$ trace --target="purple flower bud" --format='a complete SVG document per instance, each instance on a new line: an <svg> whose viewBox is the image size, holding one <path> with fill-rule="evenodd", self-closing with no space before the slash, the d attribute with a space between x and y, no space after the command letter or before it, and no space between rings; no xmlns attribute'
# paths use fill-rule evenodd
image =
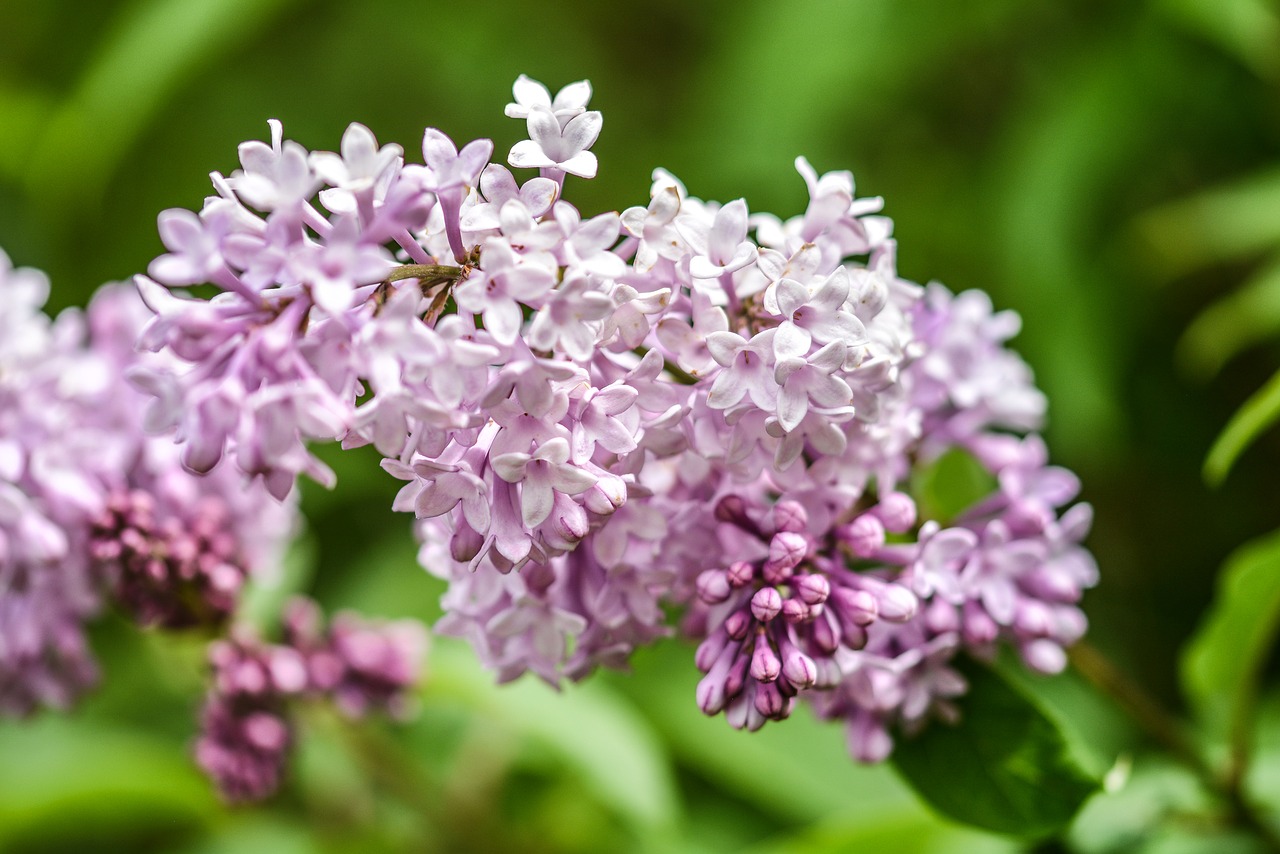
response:
<svg viewBox="0 0 1280 854"><path fill-rule="evenodd" d="M751 662L750 673L753 678L760 682L774 682L778 677L781 670L781 662L766 639L762 636L756 642Z"/></svg>
<svg viewBox="0 0 1280 854"><path fill-rule="evenodd" d="M253 712L245 719L242 725L242 730L247 743L258 750L266 752L282 751L288 742L288 729L280 718L264 712Z"/></svg>
<svg viewBox="0 0 1280 854"><path fill-rule="evenodd" d="M803 533L808 529L809 521L807 512L801 503L791 500L784 499L777 502L773 508L773 521L775 532L786 532Z"/></svg>
<svg viewBox="0 0 1280 854"><path fill-rule="evenodd" d="M695 664L699 670L705 673L709 671L729 641L728 635L723 632L717 632L710 635L701 642L697 648L695 655Z"/></svg>
<svg viewBox="0 0 1280 854"><path fill-rule="evenodd" d="M993 642L999 635L999 627L980 604L971 600L965 602L963 608L963 619L962 634L966 643L972 646L983 646Z"/></svg>
<svg viewBox="0 0 1280 854"><path fill-rule="evenodd" d="M725 689L725 674L714 668L700 680L696 689L696 701L703 714L714 715L723 710L727 697Z"/></svg>
<svg viewBox="0 0 1280 854"><path fill-rule="evenodd" d="M736 561L727 567L727 576L730 584L736 588L741 588L751 583L755 577L755 568L753 564L745 561Z"/></svg>
<svg viewBox="0 0 1280 854"><path fill-rule="evenodd" d="M731 494L723 497L717 502L714 513L717 520L735 525L749 532L758 533L758 528L747 514L746 503L740 495Z"/></svg>
<svg viewBox="0 0 1280 854"><path fill-rule="evenodd" d="M1055 616L1056 628L1053 634L1055 639L1064 645L1069 645L1080 639L1087 631L1088 621L1083 612L1073 607L1063 607L1055 610Z"/></svg>
<svg viewBox="0 0 1280 854"><path fill-rule="evenodd" d="M766 587L757 591L753 596L751 602L751 612L760 623L767 623L776 617L780 612L783 606L782 598L776 588Z"/></svg>
<svg viewBox="0 0 1280 854"><path fill-rule="evenodd" d="M879 606L877 598L869 591L840 586L833 591L832 596L835 606L845 618L854 624L860 626L868 625L876 620L879 615Z"/></svg>
<svg viewBox="0 0 1280 854"><path fill-rule="evenodd" d="M883 524L887 531L895 533L904 533L911 529L917 519L917 510L915 502L906 494L894 491L884 495L873 511Z"/></svg>
<svg viewBox="0 0 1280 854"><path fill-rule="evenodd" d="M960 627L960 616L956 606L940 598L936 598L931 601L924 614L925 624L933 634L940 634L957 631Z"/></svg>
<svg viewBox="0 0 1280 854"><path fill-rule="evenodd" d="M791 576L792 572L806 557L809 547L809 540L802 534L784 531L774 535L770 541L769 556L763 567L763 574L766 581L773 584L781 583Z"/></svg>
<svg viewBox="0 0 1280 854"><path fill-rule="evenodd" d="M842 542L846 543L855 556L865 558L872 558L885 544L885 528L883 523L873 515L864 513L845 526L839 531L838 535Z"/></svg>
<svg viewBox="0 0 1280 854"><path fill-rule="evenodd" d="M850 649L855 650L861 649L865 647L868 641L868 634L865 627L853 622L845 622L842 627L843 630L841 639L844 645Z"/></svg>
<svg viewBox="0 0 1280 854"><path fill-rule="evenodd" d="M728 575L724 569L709 569L700 573L696 580L695 586L698 598L710 606L727 600L732 591Z"/></svg>
<svg viewBox="0 0 1280 854"><path fill-rule="evenodd" d="M832 613L828 611L812 621L811 637L815 646L824 653L831 654L839 647L841 632Z"/></svg>
<svg viewBox="0 0 1280 854"><path fill-rule="evenodd" d="M800 599L794 598L788 598L782 602L782 614L785 620L789 623L796 624L804 622L808 620L812 617L812 611L810 607Z"/></svg>
<svg viewBox="0 0 1280 854"><path fill-rule="evenodd" d="M817 669L812 659L792 646L788 645L783 658L782 675L795 686L801 688L810 687L815 683L817 676Z"/></svg>
<svg viewBox="0 0 1280 854"><path fill-rule="evenodd" d="M745 637L751 623L751 616L745 608L735 611L726 618L723 627L728 636L738 642ZM754 599L752 609L754 612Z"/></svg>
<svg viewBox="0 0 1280 854"><path fill-rule="evenodd" d="M783 713L789 711L789 705L778 689L777 684L759 684L756 689L754 697L755 709L766 718L777 720L787 716Z"/></svg>
<svg viewBox="0 0 1280 854"><path fill-rule="evenodd" d="M1061 646L1049 639L1041 638L1023 644L1021 648L1022 657L1027 666L1043 674L1052 675L1062 672L1065 668L1067 663L1066 653Z"/></svg>
<svg viewBox="0 0 1280 854"><path fill-rule="evenodd" d="M891 622L904 622L911 619L917 612L919 608L919 599L908 589L900 584L890 583L882 586L877 592L879 617Z"/></svg>
<svg viewBox="0 0 1280 854"><path fill-rule="evenodd" d="M1046 636L1051 633L1053 620L1051 612L1047 605L1036 600L1023 598L1019 601L1014 616L1013 628L1020 636L1029 638Z"/></svg>
<svg viewBox="0 0 1280 854"><path fill-rule="evenodd" d="M747 655L739 654L734 659L725 679L725 689L727 697L735 697L742 691L747 679L747 673L750 666L751 660Z"/></svg>
<svg viewBox="0 0 1280 854"><path fill-rule="evenodd" d="M602 516L610 516L625 503L627 498L626 485L620 478L612 477L602 477L589 489L583 494L584 506L590 511Z"/></svg>
<svg viewBox="0 0 1280 854"><path fill-rule="evenodd" d="M830 584L825 576L814 574L808 574L795 577L791 580L792 589L801 600L810 605L819 605L825 602L830 594Z"/></svg>
<svg viewBox="0 0 1280 854"><path fill-rule="evenodd" d="M1072 603L1079 601L1081 594L1080 587L1070 573L1050 564L1044 564L1030 571L1020 580L1021 586L1032 595L1051 602Z"/></svg>

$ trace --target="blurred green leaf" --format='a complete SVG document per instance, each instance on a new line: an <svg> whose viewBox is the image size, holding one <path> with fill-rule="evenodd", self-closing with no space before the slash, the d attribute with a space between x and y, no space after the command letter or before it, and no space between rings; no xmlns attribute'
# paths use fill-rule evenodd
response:
<svg viewBox="0 0 1280 854"><path fill-rule="evenodd" d="M1015 842L978 831L945 823L932 816L915 811L904 813L890 811L874 818L845 823L826 822L749 849L747 854L860 854L871 851L890 851L896 854L952 854L959 851L968 854L1000 854L1022 850Z"/></svg>
<svg viewBox="0 0 1280 854"><path fill-rule="evenodd" d="M1256 438L1280 418L1280 372L1276 372L1264 386L1247 399L1232 417L1214 443L1204 463L1204 475L1209 484L1216 485L1223 481L1239 456Z"/></svg>
<svg viewBox="0 0 1280 854"><path fill-rule="evenodd" d="M1138 219L1136 224L1137 234L1153 249L1167 276L1174 276L1217 262L1248 258L1274 249L1280 242L1280 169L1273 168L1226 185L1220 186L1157 208Z"/></svg>
<svg viewBox="0 0 1280 854"><path fill-rule="evenodd" d="M3 131L0 135L0 175L13 179L19 179L33 144L54 106L53 100L47 93L27 88L21 88L0 84L0 114L3 118Z"/></svg>
<svg viewBox="0 0 1280 854"><path fill-rule="evenodd" d="M839 725L815 719L810 708L802 704L785 723L767 725L756 733L735 730L720 716L709 718L699 711L694 698L698 672L692 663L692 650L686 644L670 643L643 650L636 657L634 675L601 674L627 692L652 721L681 763L775 819L810 821L836 815L847 821L867 820L891 810L896 813L923 812L915 798L887 767L858 765L847 754Z"/></svg>
<svg viewBox="0 0 1280 854"><path fill-rule="evenodd" d="M1280 72L1280 18L1273 3L1268 0L1161 0L1158 7L1175 20L1231 53L1260 76L1274 80Z"/></svg>
<svg viewBox="0 0 1280 854"><path fill-rule="evenodd" d="M958 448L945 453L930 465L912 470L912 494L920 504L919 510L922 518L948 522L996 490L996 479L970 454Z"/></svg>
<svg viewBox="0 0 1280 854"><path fill-rule="evenodd" d="M50 846L54 839L79 840L86 845L114 834L126 836L149 832L185 833L215 820L221 809L208 784L178 742L101 722L52 717L0 728L0 847L4 850L13 839L44 835Z"/></svg>
<svg viewBox="0 0 1280 854"><path fill-rule="evenodd" d="M316 854L323 850L312 838L308 828L303 824L286 821L276 817L258 813L238 817L220 829L217 836L203 839L189 847L181 849L181 854L244 854L248 852L269 852L273 854Z"/></svg>
<svg viewBox="0 0 1280 854"><path fill-rule="evenodd" d="M528 676L508 685L494 685L492 674L480 667L470 646L447 639L437 639L432 651L428 683L431 694L463 701L501 721L509 730L538 740L558 753L615 812L652 834L674 827L679 809L673 772L667 750L648 724L606 684L598 680L566 687L562 694Z"/></svg>
<svg viewBox="0 0 1280 854"><path fill-rule="evenodd" d="M137 0L127 6L117 23L108 30L75 90L51 118L35 148L25 176L33 198L53 209L60 205L95 205L130 146L144 131L158 110L200 67L262 28L292 0Z"/></svg>
<svg viewBox="0 0 1280 854"><path fill-rule="evenodd" d="M1233 357L1248 347L1280 334L1280 258L1276 258L1237 290L1209 306L1194 319L1177 345L1177 358L1188 373L1201 379L1211 378Z"/></svg>
<svg viewBox="0 0 1280 854"><path fill-rule="evenodd" d="M1072 758L1070 748L1060 729L1033 702L989 668L979 666L967 669L971 689L964 698L964 717L957 726L931 725L916 738L901 740L893 755L893 764L920 795L942 814L969 825L1002 833L1034 837L1049 835L1064 828L1099 785Z"/></svg>
<svg viewBox="0 0 1280 854"><path fill-rule="evenodd" d="M1129 775L1110 791L1097 795L1086 804L1068 834L1070 849L1078 854L1169 854L1173 852L1212 852L1216 854L1261 854L1258 843L1246 835L1222 826L1214 817L1220 808L1207 795L1201 782L1187 769L1159 756L1142 756Z"/></svg>
<svg viewBox="0 0 1280 854"><path fill-rule="evenodd" d="M1218 591L1208 614L1181 657L1181 676L1184 689L1207 732L1215 739L1244 739L1251 719L1257 689L1256 682L1270 652L1280 626L1280 530L1243 546L1228 558L1218 578Z"/></svg>

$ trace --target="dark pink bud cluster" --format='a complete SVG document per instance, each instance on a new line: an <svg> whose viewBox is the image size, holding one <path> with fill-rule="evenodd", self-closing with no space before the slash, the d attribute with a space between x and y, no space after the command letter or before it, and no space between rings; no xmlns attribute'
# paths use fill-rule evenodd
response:
<svg viewBox="0 0 1280 854"><path fill-rule="evenodd" d="M289 715L291 706L301 698L328 699L347 717L360 718L372 710L403 714L408 708L408 693L420 674L427 641L421 625L408 621L381 624L365 621L351 614L338 614L326 632L318 606L310 600L298 599L289 604L284 619L284 643L271 645L244 635L214 644L209 651L213 675L202 718L202 733L195 747L196 762L214 781L223 797L232 802L261 800L277 791L293 739Z"/></svg>
<svg viewBox="0 0 1280 854"><path fill-rule="evenodd" d="M225 504L215 496L205 496L183 516L158 514L155 497L138 489L113 493L92 528L91 553L99 568L110 580L117 600L140 624L170 628L220 624L232 613L247 573L235 537L229 528L230 514Z"/></svg>
<svg viewBox="0 0 1280 854"><path fill-rule="evenodd" d="M835 532L814 530L804 506L794 500L780 500L767 511L753 512L739 495L728 495L717 504L715 518L737 528L755 542L759 557L700 572L694 584L707 636L697 651L696 664L705 674L697 689L698 704L707 715L725 711L731 725L753 729L790 715L796 696L809 689L830 689L841 681L841 658L866 646L867 627L879 619L901 621L915 614L916 599L908 589L873 576L853 573L840 566Z"/></svg>

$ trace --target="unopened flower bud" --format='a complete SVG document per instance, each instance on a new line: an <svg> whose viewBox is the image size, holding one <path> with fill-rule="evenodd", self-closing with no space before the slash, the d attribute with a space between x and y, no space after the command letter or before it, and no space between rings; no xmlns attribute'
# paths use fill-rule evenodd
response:
<svg viewBox="0 0 1280 854"><path fill-rule="evenodd" d="M935 634L940 634L957 631L960 626L960 616L956 606L940 598L934 598L930 603L924 614L925 623L929 630Z"/></svg>
<svg viewBox="0 0 1280 854"><path fill-rule="evenodd" d="M838 648L840 639L838 628L834 622L832 617L829 613L813 619L811 633L814 644L825 653L830 654Z"/></svg>
<svg viewBox="0 0 1280 854"><path fill-rule="evenodd" d="M751 563L744 561L737 561L729 565L726 571L727 577L731 585L736 588L744 587L752 582L755 577L755 568Z"/></svg>
<svg viewBox="0 0 1280 854"><path fill-rule="evenodd" d="M752 531L756 530L756 525L748 516L744 499L740 495L733 494L722 497L717 503L714 512L717 520L736 525L745 530Z"/></svg>
<svg viewBox="0 0 1280 854"><path fill-rule="evenodd" d="M808 552L809 542L802 534L791 532L779 532L773 536L770 543L769 556L763 567L763 574L766 581L774 584L781 583L791 576L792 572L804 559Z"/></svg>
<svg viewBox="0 0 1280 854"><path fill-rule="evenodd" d="M695 655L695 664L701 672L708 672L724 649L729 640L727 634L723 632L715 632L703 640L697 648Z"/></svg>
<svg viewBox="0 0 1280 854"><path fill-rule="evenodd" d="M781 662L767 640L761 637L756 643L752 657L750 673L753 678L760 682L774 682L778 677L781 670Z"/></svg>
<svg viewBox="0 0 1280 854"><path fill-rule="evenodd" d="M845 618L856 625L863 626L868 625L876 620L879 614L879 607L877 598L869 591L840 586L831 594L836 607Z"/></svg>
<svg viewBox="0 0 1280 854"><path fill-rule="evenodd" d="M779 691L777 685L771 684L762 684L757 687L754 698L754 704L757 711L766 718L779 719L783 717L787 704L786 700Z"/></svg>
<svg viewBox="0 0 1280 854"><path fill-rule="evenodd" d="M1065 669L1067 662L1066 654L1062 647L1053 641L1046 638L1040 638L1024 644L1021 649L1023 659L1029 668L1044 674L1053 675L1061 672Z"/></svg>
<svg viewBox="0 0 1280 854"><path fill-rule="evenodd" d="M801 504L795 501L783 499L775 504L773 510L773 522L775 531L801 533L807 530L809 522L807 512Z"/></svg>
<svg viewBox="0 0 1280 854"><path fill-rule="evenodd" d="M796 595L808 605L818 605L824 603L830 595L830 585L825 576L814 574L809 574L795 577L791 580L791 585Z"/></svg>
<svg viewBox="0 0 1280 854"><path fill-rule="evenodd" d="M746 634L751 622L751 617L745 609L735 611L726 618L723 628L730 638L737 640L741 640ZM754 611L754 600L752 610Z"/></svg>
<svg viewBox="0 0 1280 854"><path fill-rule="evenodd" d="M720 569L709 569L700 573L695 582L696 591L699 598L708 605L713 605L725 601L732 591L727 572Z"/></svg>
<svg viewBox="0 0 1280 854"><path fill-rule="evenodd" d="M864 513L842 528L838 533L842 542L846 543L855 556L866 558L872 558L885 542L885 528L883 523L873 515Z"/></svg>
<svg viewBox="0 0 1280 854"><path fill-rule="evenodd" d="M583 494L583 503L587 510L600 516L610 516L627 501L627 491L626 482L617 476L602 475L593 486Z"/></svg>
<svg viewBox="0 0 1280 854"><path fill-rule="evenodd" d="M783 662L782 675L797 687L803 688L812 686L816 680L817 674L816 666L811 658L793 647L786 654Z"/></svg>
<svg viewBox="0 0 1280 854"><path fill-rule="evenodd" d="M917 510L915 502L910 497L903 493L894 491L883 496L873 512L881 521L887 531L895 533L903 533L911 529L917 519Z"/></svg>
<svg viewBox="0 0 1280 854"><path fill-rule="evenodd" d="M999 627L980 604L971 600L966 602L963 607L963 617L962 634L966 643L975 646L982 646L992 642L999 636Z"/></svg>
<svg viewBox="0 0 1280 854"><path fill-rule="evenodd" d="M751 612L760 623L767 623L776 617L783 607L782 597L774 587L765 587L757 591L753 596L751 602Z"/></svg>
<svg viewBox="0 0 1280 854"><path fill-rule="evenodd" d="M807 621L812 617L812 612L809 606L801 600L796 598L789 598L783 601L781 613L786 621L790 623L795 624Z"/></svg>
<svg viewBox="0 0 1280 854"><path fill-rule="evenodd" d="M879 617L891 622L904 622L911 619L917 612L919 608L919 600L909 589L899 584L892 583L884 585L879 591L878 600Z"/></svg>

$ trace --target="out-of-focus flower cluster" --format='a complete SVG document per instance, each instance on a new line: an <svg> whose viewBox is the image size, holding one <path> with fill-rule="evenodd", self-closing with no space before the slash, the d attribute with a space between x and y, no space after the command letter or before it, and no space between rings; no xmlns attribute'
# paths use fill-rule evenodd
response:
<svg viewBox="0 0 1280 854"><path fill-rule="evenodd" d="M49 283L41 272L12 268L7 256L0 256L0 714L25 715L40 707L65 708L97 680L97 668L85 634L85 624L108 604L117 605L142 625L171 629L195 627L217 630L229 624L246 581L273 573L297 525L295 504L278 502L229 466L200 477L185 470L172 440L145 434L141 413L147 399L124 379L137 360L135 341L150 314L131 287L109 285L98 292L86 312L68 311L51 320L43 311ZM306 679L289 690L325 695L351 717L376 708L402 710L405 690L418 674L422 649L420 627L377 626L343 615L323 634L314 610L298 604L290 617L285 646L277 657L305 662ZM274 789L284 760L285 728L246 711L242 697L263 698L246 677L227 676L229 649L243 649L251 656L268 647L235 639L214 646L215 683L206 712L197 757L228 798L261 797Z"/></svg>
<svg viewBox="0 0 1280 854"><path fill-rule="evenodd" d="M1071 473L1049 466L1037 430L1046 407L1026 365L1005 346L1019 322L979 293L918 286L897 276L892 226L878 198L857 198L849 172L818 173L801 157L795 164L810 193L805 211L788 219L693 197L676 177L657 169L646 204L586 217L564 199L566 177L593 178L602 123L585 80L556 93L522 76L505 113L527 125L505 162L539 172L519 180L481 139L458 148L441 130L426 129L420 165L358 124L347 129L338 153L306 151L271 122L271 143L245 142L234 173L212 175L215 191L200 212L166 211L158 224L166 248L137 284L153 313L141 345L166 357L133 369L134 382L151 392L150 427L174 431L187 469L215 473L234 466L283 498L301 473L331 484L333 476L307 449L316 440L375 446L388 473L406 482L393 506L417 515L423 566L449 582L438 631L467 638L502 681L532 671L552 683L625 662L636 647L673 632L664 604L687 605L680 629L698 639L699 707L748 729L788 715L799 697L848 725L853 755L872 762L889 754L894 728L915 729L931 716L953 717L966 684L950 664L961 649L983 655L1010 643L1033 670L1055 672L1086 624L1077 599L1096 579L1096 565L1080 545L1091 520ZM970 455L990 474L996 491L953 518L922 518L912 478L950 452ZM208 282L221 289L211 300L193 298L180 289Z"/></svg>

